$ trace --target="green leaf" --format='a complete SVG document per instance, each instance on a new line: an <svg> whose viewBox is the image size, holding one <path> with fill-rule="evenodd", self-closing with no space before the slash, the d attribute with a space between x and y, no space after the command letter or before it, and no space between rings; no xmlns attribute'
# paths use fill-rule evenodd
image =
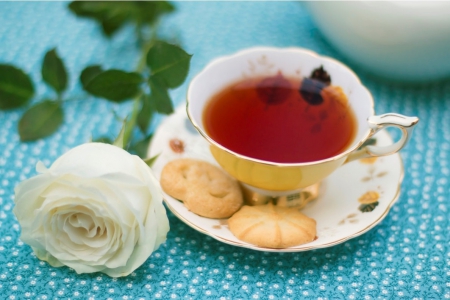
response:
<svg viewBox="0 0 450 300"><path fill-rule="evenodd" d="M100 20L104 18L103 16L107 15L108 11L120 5L116 2L102 1L74 1L69 4L68 8L79 17L83 17L94 18Z"/></svg>
<svg viewBox="0 0 450 300"><path fill-rule="evenodd" d="M139 101L138 99L134 101L133 109L131 115L124 120L123 123L121 130L118 136L114 142L113 141L113 145L117 146L123 149L126 149L132 136L132 132L136 124L136 122L138 111L139 105Z"/></svg>
<svg viewBox="0 0 450 300"><path fill-rule="evenodd" d="M156 41L149 50L147 54L147 64L151 71L152 78L153 77L164 83L167 88L173 88L177 87L183 83L187 76L192 55L187 54L182 48L162 41Z"/></svg>
<svg viewBox="0 0 450 300"><path fill-rule="evenodd" d="M92 141L93 142L103 143L107 144L111 144L114 142L108 137L103 136L98 138L97 138Z"/></svg>
<svg viewBox="0 0 450 300"><path fill-rule="evenodd" d="M125 126L124 141L125 145L129 145L128 144L132 137L132 132L135 127L139 110L140 103L139 99L134 100L133 108L131 114L126 120Z"/></svg>
<svg viewBox="0 0 450 300"><path fill-rule="evenodd" d="M142 78L139 73L132 72L128 73L120 70L116 70L108 70L100 73L90 80L85 89L91 94L95 96L104 98L116 102L122 102L128 99L133 98L141 92L140 85L142 82Z"/></svg>
<svg viewBox="0 0 450 300"><path fill-rule="evenodd" d="M30 78L21 70L12 65L0 64L0 109L9 109L19 107L25 104L32 98L34 93L34 89L33 84Z"/></svg>
<svg viewBox="0 0 450 300"><path fill-rule="evenodd" d="M86 89L86 87L92 79L102 72L102 70L101 66L97 65L87 66L81 73L80 76L80 80L84 89Z"/></svg>
<svg viewBox="0 0 450 300"><path fill-rule="evenodd" d="M147 157L147 153L150 141L153 136L154 135L151 135L147 136L143 139L135 143L130 147L130 151L134 153L143 159L143 158Z"/></svg>
<svg viewBox="0 0 450 300"><path fill-rule="evenodd" d="M118 147L122 149L126 148L125 147L125 142L124 138L125 136L125 132L126 122L124 121L118 136L116 138L113 143L113 145Z"/></svg>
<svg viewBox="0 0 450 300"><path fill-rule="evenodd" d="M63 111L60 104L56 101L46 100L33 106L25 112L19 122L18 128L21 141L33 141L50 135L56 131L63 122Z"/></svg>
<svg viewBox="0 0 450 300"><path fill-rule="evenodd" d="M42 74L43 80L53 88L59 94L66 89L68 79L66 70L62 60L59 57L56 51L56 49L52 49L45 54L43 62L42 70Z"/></svg>
<svg viewBox="0 0 450 300"><path fill-rule="evenodd" d="M166 1L132 1L136 7L136 13L133 17L137 19L138 23L144 23L152 25L157 21L160 16L164 14L173 12L175 9L173 5Z"/></svg>
<svg viewBox="0 0 450 300"><path fill-rule="evenodd" d="M130 19L132 14L133 4L129 1L122 2L116 1L75 1L69 4L69 9L79 17L85 17L94 19L101 24L104 34L109 37L124 25L128 19Z"/></svg>
<svg viewBox="0 0 450 300"><path fill-rule="evenodd" d="M156 78L150 77L148 82L151 92L149 101L153 102L152 104L156 111L163 114L170 114L174 111L172 102L169 95L167 90L161 82Z"/></svg>
<svg viewBox="0 0 450 300"><path fill-rule="evenodd" d="M141 96L141 101L142 105L137 117L137 124L140 129L142 133L146 133L149 125L150 125L151 121L152 121L153 115L156 111L156 110L153 104L155 102L151 101L150 102L150 97L146 95Z"/></svg>
<svg viewBox="0 0 450 300"><path fill-rule="evenodd" d="M158 154L152 157L147 159L143 159L143 160L149 167L153 167L152 166L156 160L159 156L161 154Z"/></svg>
<svg viewBox="0 0 450 300"><path fill-rule="evenodd" d="M111 36L124 25L127 20L127 14L119 13L120 14L113 15L106 19L101 22L102 28L105 35L109 37Z"/></svg>
<svg viewBox="0 0 450 300"><path fill-rule="evenodd" d="M161 15L172 12L174 8L171 4L165 1L75 1L69 4L69 9L79 17L85 17L93 19L100 23L104 32L108 37L115 33L119 29L128 21L133 21L139 26L142 24L154 25Z"/></svg>

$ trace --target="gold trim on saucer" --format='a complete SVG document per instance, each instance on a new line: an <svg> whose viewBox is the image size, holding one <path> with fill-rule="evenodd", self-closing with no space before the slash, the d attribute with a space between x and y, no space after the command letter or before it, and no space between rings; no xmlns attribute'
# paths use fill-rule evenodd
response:
<svg viewBox="0 0 450 300"><path fill-rule="evenodd" d="M210 232L192 223L185 218L174 209L164 197L164 201L169 210L182 221L186 224L192 228L217 240L224 243L231 245L245 248L259 251L274 252L299 252L308 251L316 249L320 249L334 246L361 235L367 232L373 228L381 222L385 218L392 207L398 199L400 195L401 188L401 184L403 180L404 176L404 167L403 162L399 154L395 154L399 156L400 166L400 175L398 180L396 193L390 202L388 206L385 211L381 214L379 218L366 227L359 231L353 234L346 237L329 243L313 246L304 246L308 244L287 248L278 249L270 248L264 248L258 247L254 245L243 242L238 242L227 239L217 236Z"/></svg>
<svg viewBox="0 0 450 300"><path fill-rule="evenodd" d="M227 219L210 219L202 218L190 212L178 201L164 194L164 201L168 210L184 223L194 229L219 241L230 245L259 251L276 252L299 252L306 251L334 246L365 233L381 222L386 216L400 195L401 186L405 173L403 162L399 154L377 159L368 164L356 161L341 168L348 168L337 175L324 180L320 189L320 194L327 198L319 197L304 208L304 213L318 221L318 239L310 243L288 248L281 249L261 248L235 239L227 227ZM149 149L149 157L161 152L160 156L152 168L157 178L159 178L161 170L168 161L182 157L191 157L213 162L212 156L208 151L208 146L201 136L195 133L186 126L187 122L183 111L179 110L176 114L168 118L156 131ZM379 194L378 205L373 211L363 212L357 208L362 204L358 200L361 196L373 190ZM181 155L170 150L169 141L175 137L183 140L186 144L185 152ZM392 138L387 132L380 132L377 136L380 145L391 142ZM328 222L328 215L333 216L332 222ZM325 216L320 212L326 209ZM361 180L366 177L370 179ZM341 220L345 220L341 225Z"/></svg>
<svg viewBox="0 0 450 300"><path fill-rule="evenodd" d="M276 249L272 248L263 248L250 244L244 242L240 243L217 236L205 230L190 222L181 215L174 209L170 205L166 200L164 201L171 212L186 224L192 228L217 240L224 243L236 246L259 251L274 252L299 252L308 251L316 249L320 249L334 246L361 235L373 228L381 222L387 215L391 208L393 204L397 201L400 194L400 184L396 196L392 200L389 206L385 211L376 221L372 223L367 227L356 233L336 241L330 243L324 244L317 246L304 247L300 248L293 247L289 248Z"/></svg>

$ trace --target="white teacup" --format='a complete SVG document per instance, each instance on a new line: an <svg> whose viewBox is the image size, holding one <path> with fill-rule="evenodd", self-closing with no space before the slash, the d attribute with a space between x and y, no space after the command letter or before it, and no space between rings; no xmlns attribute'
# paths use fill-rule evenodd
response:
<svg viewBox="0 0 450 300"><path fill-rule="evenodd" d="M187 95L187 113L190 120L196 129L210 144L212 154L216 160L228 173L253 191L275 197L295 192L319 182L343 164L360 158L393 154L402 149L407 142L414 126L418 121L418 117L409 117L392 113L380 115L374 115L374 102L370 93L361 83L357 76L347 67L334 59L320 56L311 51L298 48L287 48L283 49L262 47L258 47L241 51L233 55L216 59L207 65L190 83ZM233 151L220 144L209 136L202 121L205 106L214 95L231 84L250 77L273 76L280 70L286 77L308 77L312 71L321 66L326 70L332 79L332 85L340 86L346 95L357 120L357 129L354 139L347 148L336 155L322 160L304 163L280 163L252 158ZM402 132L400 140L391 145L382 147L374 145L361 147L363 143L378 131L390 126L398 127Z"/></svg>

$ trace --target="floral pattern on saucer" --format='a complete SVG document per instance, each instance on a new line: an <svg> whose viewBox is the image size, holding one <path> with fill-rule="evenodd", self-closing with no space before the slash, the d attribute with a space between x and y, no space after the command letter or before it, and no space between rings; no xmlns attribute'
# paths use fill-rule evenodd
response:
<svg viewBox="0 0 450 300"><path fill-rule="evenodd" d="M403 165L399 153L389 156L372 159L364 159L347 164L341 167L322 182L320 189L319 197L308 204L302 212L317 221L317 239L310 243L283 249L275 249L263 248L240 241L229 231L226 219L210 219L198 216L191 212L179 201L165 194L164 200L169 210L189 226L220 241L232 245L261 251L282 252L295 252L304 251L336 245L366 232L381 222L397 199L400 192L400 185L403 178ZM209 145L204 139L193 127L187 118L184 107L180 107L174 114L164 120L155 133L148 152L149 157L160 154L152 168L158 180L162 169L166 163L174 159L186 157L204 160L217 165L209 151ZM376 136L376 145L387 145L393 142L387 131L381 131Z"/></svg>

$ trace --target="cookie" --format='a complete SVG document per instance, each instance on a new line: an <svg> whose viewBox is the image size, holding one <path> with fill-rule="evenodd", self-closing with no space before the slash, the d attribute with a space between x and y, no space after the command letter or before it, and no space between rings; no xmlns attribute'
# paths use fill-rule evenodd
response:
<svg viewBox="0 0 450 300"><path fill-rule="evenodd" d="M163 169L161 175L161 185L164 191L171 196L182 201L189 210L198 215L210 218L225 218L229 217L239 210L243 203L243 196L237 181L233 179L220 169L212 164L202 161L191 159L179 159L169 162Z"/></svg>
<svg viewBox="0 0 450 300"><path fill-rule="evenodd" d="M170 162L165 165L161 173L160 183L163 190L172 197L182 201L185 201L189 184L188 179L192 179L192 175L188 175L188 173L192 173L193 169L198 167L201 162L188 159L178 159Z"/></svg>
<svg viewBox="0 0 450 300"><path fill-rule="evenodd" d="M316 221L299 212L298 208L277 207L270 203L269 204L256 206L244 206L228 220L229 229L237 238L248 243L261 247L270 248L286 248L310 242L314 240L316 235Z"/></svg>

